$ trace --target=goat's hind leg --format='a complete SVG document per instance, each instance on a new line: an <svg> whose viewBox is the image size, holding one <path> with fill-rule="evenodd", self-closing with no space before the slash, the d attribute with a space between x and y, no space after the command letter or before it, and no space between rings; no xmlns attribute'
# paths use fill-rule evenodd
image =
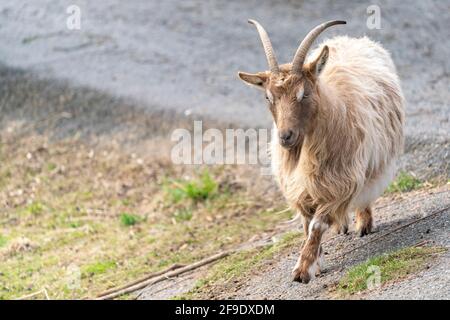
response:
<svg viewBox="0 0 450 320"><path fill-rule="evenodd" d="M337 234L341 234L346 235L348 234L348 224L349 226L348 220L348 216L346 215L344 215L341 222L335 223L334 228Z"/></svg>
<svg viewBox="0 0 450 320"><path fill-rule="evenodd" d="M362 237L372 232L373 225L372 212L370 206L365 207L367 208L362 209L362 210L358 208L356 211L356 231L359 236Z"/></svg>

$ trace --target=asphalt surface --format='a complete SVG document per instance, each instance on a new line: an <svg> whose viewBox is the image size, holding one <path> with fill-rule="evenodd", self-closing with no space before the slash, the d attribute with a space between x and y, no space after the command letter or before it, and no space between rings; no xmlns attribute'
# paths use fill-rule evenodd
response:
<svg viewBox="0 0 450 320"><path fill-rule="evenodd" d="M381 11L381 29L369 30L366 25L368 7L374 1L282 1L272 0L228 1L148 1L144 0L124 1L37 0L33 1L3 0L0 4L0 61L8 66L31 71L43 78L68 81L73 85L98 89L115 96L135 99L149 109L173 110L202 117L209 117L223 121L254 126L269 126L271 121L262 97L242 84L236 77L237 70L258 71L266 69L265 59L256 31L246 22L248 18L255 18L265 25L270 34L280 62L290 61L302 37L314 26L328 19L345 19L349 24L328 29L320 38L346 34L356 37L366 35L381 42L392 54L400 75L408 102L407 115L407 134L425 137L433 135L450 136L448 95L450 68L450 1L377 1ZM77 4L81 10L81 30L68 30L66 26L67 6Z"/></svg>

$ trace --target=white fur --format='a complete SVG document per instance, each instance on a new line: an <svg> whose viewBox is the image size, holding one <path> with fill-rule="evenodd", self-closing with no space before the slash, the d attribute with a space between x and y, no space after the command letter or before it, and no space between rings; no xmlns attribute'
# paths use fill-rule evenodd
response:
<svg viewBox="0 0 450 320"><path fill-rule="evenodd" d="M308 269L308 273L310 277L310 279L314 279L315 278L317 273L318 273L320 269L318 259L315 260Z"/></svg>
<svg viewBox="0 0 450 320"><path fill-rule="evenodd" d="M354 199L351 205L351 210L358 209L364 209L377 199L384 191L393 179L396 171L396 159L393 159L386 168L384 172L375 180L365 184L362 190Z"/></svg>
<svg viewBox="0 0 450 320"><path fill-rule="evenodd" d="M303 99L304 93L304 87L302 86L297 92L296 97L297 101L301 101Z"/></svg>
<svg viewBox="0 0 450 320"><path fill-rule="evenodd" d="M322 233L327 230L329 226L326 224L322 222L318 221L317 217L314 217L311 221L309 225L309 231L308 229L309 238L314 231L319 230L320 233Z"/></svg>
<svg viewBox="0 0 450 320"><path fill-rule="evenodd" d="M271 104L272 103L273 105L274 99L273 94L269 91L271 90L266 89L266 93L267 97Z"/></svg>

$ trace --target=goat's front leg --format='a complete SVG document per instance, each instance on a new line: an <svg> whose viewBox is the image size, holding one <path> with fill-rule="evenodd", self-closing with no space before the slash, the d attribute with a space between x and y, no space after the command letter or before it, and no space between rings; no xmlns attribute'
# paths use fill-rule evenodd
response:
<svg viewBox="0 0 450 320"><path fill-rule="evenodd" d="M292 272L293 276L293 280L298 282L307 283L316 276L316 273L320 273L320 256L322 252L320 244L323 233L329 228L329 218L325 215L320 215L314 217L309 224L307 239L300 256Z"/></svg>
<svg viewBox="0 0 450 320"><path fill-rule="evenodd" d="M305 192L303 192L300 197L299 202L298 200L297 207L300 214L301 214L303 227L305 236L308 236L309 232L309 227L310 223L314 216L316 210L316 206L313 202L311 197Z"/></svg>

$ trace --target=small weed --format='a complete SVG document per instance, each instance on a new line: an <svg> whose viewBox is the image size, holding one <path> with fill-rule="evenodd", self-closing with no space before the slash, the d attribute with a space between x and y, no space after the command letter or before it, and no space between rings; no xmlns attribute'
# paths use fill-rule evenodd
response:
<svg viewBox="0 0 450 320"><path fill-rule="evenodd" d="M74 222L70 222L69 225L71 228L77 228L81 226L82 224L83 223L76 221L72 221Z"/></svg>
<svg viewBox="0 0 450 320"><path fill-rule="evenodd" d="M97 262L84 266L82 270L82 275L85 277L95 275L102 274L108 271L109 270L116 268L116 262L109 260L107 261L103 261Z"/></svg>
<svg viewBox="0 0 450 320"><path fill-rule="evenodd" d="M421 181L412 175L408 173L404 172L400 172L396 179L390 185L387 189L386 191L387 193L404 192L408 192L420 188L422 185Z"/></svg>
<svg viewBox="0 0 450 320"><path fill-rule="evenodd" d="M44 211L44 207L42 203L38 202L33 202L25 208L25 211L30 214L33 215L38 215L40 214Z"/></svg>
<svg viewBox="0 0 450 320"><path fill-rule="evenodd" d="M177 203L186 197L195 201L205 200L213 196L217 189L217 184L210 175L208 171L204 171L199 180L178 182L174 181L171 186L167 188L167 192L171 197L173 202Z"/></svg>
<svg viewBox="0 0 450 320"><path fill-rule="evenodd" d="M120 216L120 221L123 226L132 226L138 223L142 220L139 216L127 213L122 213Z"/></svg>

